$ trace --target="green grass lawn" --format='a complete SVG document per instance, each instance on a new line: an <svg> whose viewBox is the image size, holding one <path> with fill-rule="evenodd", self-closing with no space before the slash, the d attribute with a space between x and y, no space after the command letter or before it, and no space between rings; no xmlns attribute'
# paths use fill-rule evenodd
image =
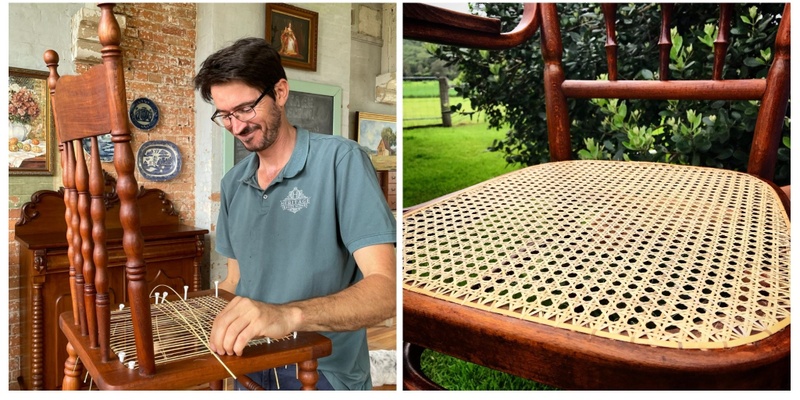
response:
<svg viewBox="0 0 800 400"><path fill-rule="evenodd" d="M455 358L428 350L423 350L420 362L423 373L436 383L448 390L553 390L552 387L487 368Z"/></svg>
<svg viewBox="0 0 800 400"><path fill-rule="evenodd" d="M503 139L504 131L490 130L487 123L463 124L449 128L439 127L408 129L403 131L403 207L409 207L473 185L520 168L507 165L502 154L486 150L494 139ZM422 353L421 370L433 381L450 390L535 390L552 389L544 385L428 350Z"/></svg>
<svg viewBox="0 0 800 400"><path fill-rule="evenodd" d="M489 130L487 122L478 124L462 125L447 128L441 127L434 127L403 130L403 207L409 207L475 184L496 176L518 169L520 166L510 166L506 164L502 153L487 151L494 139L504 138L504 131Z"/></svg>

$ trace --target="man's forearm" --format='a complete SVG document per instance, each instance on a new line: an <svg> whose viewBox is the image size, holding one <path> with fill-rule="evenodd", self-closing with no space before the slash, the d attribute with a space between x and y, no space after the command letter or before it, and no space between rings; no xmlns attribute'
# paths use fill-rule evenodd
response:
<svg viewBox="0 0 800 400"><path fill-rule="evenodd" d="M376 274L366 277L354 285L340 292L327 296L290 303L283 306L289 309L297 331L350 331L374 325L395 315L396 305L396 293L395 280L384 275Z"/></svg>

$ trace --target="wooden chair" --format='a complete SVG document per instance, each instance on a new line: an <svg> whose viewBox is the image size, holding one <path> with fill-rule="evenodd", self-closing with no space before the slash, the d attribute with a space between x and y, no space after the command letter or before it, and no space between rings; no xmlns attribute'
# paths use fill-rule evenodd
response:
<svg viewBox="0 0 800 400"><path fill-rule="evenodd" d="M419 370L420 353L426 348L553 386L575 389L749 389L790 387L789 200L771 181L789 95L790 5L785 6L775 44L774 59L766 79L730 80L721 79L731 20L731 4L722 4L720 34L715 45L713 76L704 81L668 80L669 43L662 40L661 81L624 81L616 76L615 5L602 5L607 27L609 81L573 81L564 76L559 18L554 4L526 4L522 23L514 32L536 30L540 21L545 72L545 92L551 162L522 169L404 211L403 285L404 386L408 389L441 389ZM761 101L747 174L711 168L639 162L571 161L567 98L629 98L694 100L751 99ZM506 48L518 45L482 18L416 4L404 4L404 37L465 47ZM671 6L663 4L662 37L668 38ZM484 26L478 34L465 31L465 27Z"/></svg>
<svg viewBox="0 0 800 400"><path fill-rule="evenodd" d="M100 4L101 14L98 32L103 62L78 76L59 77L57 70L59 58L54 50L45 51L44 59L50 71L48 80L59 141L65 193L68 251L73 310L60 315L59 326L69 342L63 389L78 389L80 385L81 365L85 366L97 387L104 389L172 389L191 388L211 381L211 388L221 388L222 379L235 375L247 388L258 389L244 374L294 363L298 364L300 379L306 389L313 389L317 381L317 359L331 354L330 340L316 333L299 333L291 337L251 342L242 356L215 356L206 348L208 331L214 315L233 296L224 292L169 293L169 301L153 305L146 279L142 237L137 199L139 192L134 174L135 161L131 147L131 132L127 121L125 84L120 44L121 32L113 13L114 4ZM127 292L122 295L128 303L124 310L112 310L109 304L105 216L103 193L104 180L100 162L97 136L111 132L114 144L113 162L117 175L116 192L120 202L120 219L126 263ZM196 350L186 355L166 355L168 320L184 316L187 320L174 329L173 340L180 340L178 348ZM88 167L83 155L81 139L91 140L91 161ZM206 318L202 324L191 316L203 314ZM215 308L198 303L211 300ZM124 360L120 348L128 349Z"/></svg>

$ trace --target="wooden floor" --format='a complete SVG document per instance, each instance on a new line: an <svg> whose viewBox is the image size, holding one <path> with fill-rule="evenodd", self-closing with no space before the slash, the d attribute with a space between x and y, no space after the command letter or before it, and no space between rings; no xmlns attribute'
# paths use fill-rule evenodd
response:
<svg viewBox="0 0 800 400"><path fill-rule="evenodd" d="M396 319L391 320L367 329L367 337L369 350L396 350ZM374 387L373 390L396 390L396 385L384 385L382 386Z"/></svg>
<svg viewBox="0 0 800 400"><path fill-rule="evenodd" d="M395 319L391 320L367 329L367 337L369 350L396 350L396 326Z"/></svg>

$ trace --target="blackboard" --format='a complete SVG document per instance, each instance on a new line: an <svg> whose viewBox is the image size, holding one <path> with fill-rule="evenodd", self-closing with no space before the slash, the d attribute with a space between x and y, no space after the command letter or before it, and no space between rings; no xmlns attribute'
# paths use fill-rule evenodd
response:
<svg viewBox="0 0 800 400"><path fill-rule="evenodd" d="M333 134L334 130L334 96L296 91L291 91L286 106L287 118L292 125L309 130L311 132L326 134ZM234 165L251 153L246 150L239 140L235 138L234 143Z"/></svg>

